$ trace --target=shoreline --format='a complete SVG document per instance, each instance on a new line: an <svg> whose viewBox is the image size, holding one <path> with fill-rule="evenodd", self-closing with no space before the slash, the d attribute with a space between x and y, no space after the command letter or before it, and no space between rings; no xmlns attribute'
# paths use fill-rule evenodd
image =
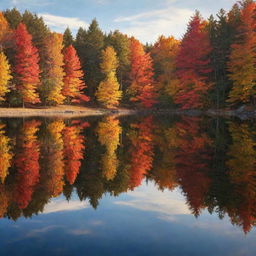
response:
<svg viewBox="0 0 256 256"><path fill-rule="evenodd" d="M77 106L61 105L62 106L39 108L0 108L0 117L4 118L13 117L61 117L68 118L77 117L96 116L111 115L115 115L120 116L141 114L166 115L182 115L195 116L228 117L237 117L241 119L256 119L256 110L247 110L243 107L235 110L218 110L214 109L204 110L191 110L169 109L130 109L126 108L112 109L98 108Z"/></svg>

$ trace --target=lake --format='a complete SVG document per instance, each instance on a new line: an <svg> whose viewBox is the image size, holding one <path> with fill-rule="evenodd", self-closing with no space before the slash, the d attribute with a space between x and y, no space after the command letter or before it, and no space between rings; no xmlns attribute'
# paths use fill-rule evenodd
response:
<svg viewBox="0 0 256 256"><path fill-rule="evenodd" d="M118 116L92 117L81 119L31 118L1 119L0 124L0 255L144 255L168 255L247 256L256 254L255 233L256 215L256 131L255 122L251 120L227 119L191 116Z"/></svg>

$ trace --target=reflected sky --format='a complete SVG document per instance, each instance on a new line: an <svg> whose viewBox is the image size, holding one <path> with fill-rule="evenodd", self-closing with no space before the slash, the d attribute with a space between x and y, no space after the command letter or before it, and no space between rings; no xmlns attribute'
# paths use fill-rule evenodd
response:
<svg viewBox="0 0 256 256"><path fill-rule="evenodd" d="M85 202L81 203L75 194L68 203L63 196L52 200L46 207L44 213L29 219L20 218L15 222L4 219L0 220L1 228L1 255L81 255L85 253L89 255L192 255L254 255L255 249L255 230L246 235L237 227L231 225L227 218L220 220L215 214L211 215L204 211L198 220L190 214L184 198L181 194L179 189L172 191L159 192L154 184L150 181L148 184L144 183L138 188L133 191L115 198L105 195L96 211ZM153 196L152 200L148 198Z"/></svg>
<svg viewBox="0 0 256 256"><path fill-rule="evenodd" d="M256 254L255 235L255 186L253 178L255 174L256 135L254 123L250 120L246 121L188 117L171 117L159 118L151 116L133 117L122 117L108 116L103 118L75 119L71 120L55 119L3 119L0 123L0 156L1 160L0 173L0 236L0 255L169 255L225 255L250 256Z"/></svg>

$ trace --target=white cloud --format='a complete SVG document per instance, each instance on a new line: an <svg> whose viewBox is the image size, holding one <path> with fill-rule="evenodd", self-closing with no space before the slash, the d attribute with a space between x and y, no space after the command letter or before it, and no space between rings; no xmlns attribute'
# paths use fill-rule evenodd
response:
<svg viewBox="0 0 256 256"><path fill-rule="evenodd" d="M172 221L176 220L175 215L191 214L189 209L185 202L185 200L178 188L171 192L167 192L163 193L164 192L158 190L154 185L150 183L146 189L141 187L132 192L126 193L133 198L131 200L119 201L115 202L115 204L127 206L135 208L140 210L147 211L151 211L159 213L159 218L169 220L167 221L173 220Z"/></svg>
<svg viewBox="0 0 256 256"><path fill-rule="evenodd" d="M91 230L87 229L76 229L72 230L69 230L67 233L74 235L80 236L81 235L87 235L92 233Z"/></svg>
<svg viewBox="0 0 256 256"><path fill-rule="evenodd" d="M50 203L45 206L43 213L44 214L52 213L57 212L69 211L73 211L82 209L90 207L88 206L90 205L86 202L85 201L81 202L77 200L69 201L69 202L63 199L59 199L57 200L51 201Z"/></svg>
<svg viewBox="0 0 256 256"><path fill-rule="evenodd" d="M186 26L191 16L195 12L189 9L173 7L166 7L168 8L145 12L134 15L123 17L119 17L114 20L117 23L128 23L126 27L122 30L130 36L134 36L144 42L152 42L156 41L158 37L162 34L167 36L172 35L180 39L185 31Z"/></svg>
<svg viewBox="0 0 256 256"><path fill-rule="evenodd" d="M11 0L11 4L16 7L16 6L20 6L24 8L29 8L27 7L35 6L39 7L46 6L52 4L52 2L50 1L46 1L30 0Z"/></svg>
<svg viewBox="0 0 256 256"><path fill-rule="evenodd" d="M80 27L87 27L88 25L89 24L79 18L73 17L65 17L53 15L46 13L39 13L39 16L42 16L46 24L53 29L57 31L62 32L68 27L75 30L79 28Z"/></svg>

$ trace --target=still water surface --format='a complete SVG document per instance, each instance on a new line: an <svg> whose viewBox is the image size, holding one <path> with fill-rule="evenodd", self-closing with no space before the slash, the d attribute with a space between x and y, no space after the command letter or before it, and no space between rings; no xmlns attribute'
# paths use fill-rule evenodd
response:
<svg viewBox="0 0 256 256"><path fill-rule="evenodd" d="M99 118L75 119L41 119L37 118L19 119L2 119L0 123L0 255L166 255L215 255L246 256L256 255L256 234L255 230L256 206L256 127L253 121L214 119L202 117L157 117L147 116L118 118L113 116Z"/></svg>

